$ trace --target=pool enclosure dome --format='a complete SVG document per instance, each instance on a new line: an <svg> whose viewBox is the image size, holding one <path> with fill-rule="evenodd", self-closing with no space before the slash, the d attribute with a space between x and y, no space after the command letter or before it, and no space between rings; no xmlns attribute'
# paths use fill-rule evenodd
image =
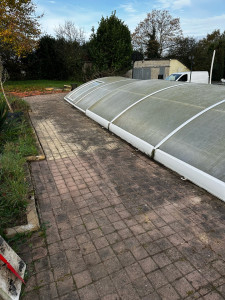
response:
<svg viewBox="0 0 225 300"><path fill-rule="evenodd" d="M67 94L64 99L91 118L152 158L180 174L221 199L225 201L225 87L223 86L165 81L161 80L138 80L119 77L105 77L88 82L84 84Z"/></svg>

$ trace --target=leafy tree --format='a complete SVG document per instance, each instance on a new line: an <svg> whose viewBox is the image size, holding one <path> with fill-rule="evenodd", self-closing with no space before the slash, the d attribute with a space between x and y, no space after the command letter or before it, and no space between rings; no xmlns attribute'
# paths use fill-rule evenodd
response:
<svg viewBox="0 0 225 300"><path fill-rule="evenodd" d="M57 39L49 35L45 35L40 39L38 48L22 60L23 68L26 72L29 79L35 79L39 78L48 79L81 79L77 76L81 73L82 61L81 52L81 48L79 44L75 41L67 41L63 38L59 38Z"/></svg>
<svg viewBox="0 0 225 300"><path fill-rule="evenodd" d="M28 52L32 51L36 44L36 39L40 33L40 29L38 21L40 17L35 15L35 6L31 0L1 0L0 7L0 47L2 51L12 50L18 57ZM0 85L6 101L9 107L10 111L13 111L4 92L3 83L3 77L4 71L2 58L0 56Z"/></svg>
<svg viewBox="0 0 225 300"><path fill-rule="evenodd" d="M204 38L198 42L195 53L195 69L198 70L205 70L209 71L210 69L213 52L215 49L216 51L215 60L214 64L212 80L219 80L225 76L225 32L221 35L219 30L216 30L209 34Z"/></svg>
<svg viewBox="0 0 225 300"><path fill-rule="evenodd" d="M132 60L133 62L137 61L145 59L144 58L144 56L142 52L136 50L132 52Z"/></svg>
<svg viewBox="0 0 225 300"><path fill-rule="evenodd" d="M21 55L25 53L29 52L34 48L36 44L36 40L40 33L40 28L38 20L42 16L35 16L35 6L31 0L11 0L13 1L5 0L1 0L0 9L0 42L5 48L9 49L13 49L17 55Z"/></svg>
<svg viewBox="0 0 225 300"><path fill-rule="evenodd" d="M165 54L167 50L171 45L177 37L182 37L182 31L180 27L180 22L179 18L173 18L167 10L152 10L152 12L147 14L147 17L143 21L139 23L132 35L132 43L135 50L140 50L141 48L145 52L150 39L151 35L155 35L155 40L159 43L159 50L158 52L160 57ZM156 43L154 43L154 47L156 47ZM155 30L155 34L154 33Z"/></svg>
<svg viewBox="0 0 225 300"><path fill-rule="evenodd" d="M188 67L191 68L191 62L190 57L193 56L193 64L192 69L198 71L210 71L212 57L214 49L216 52L212 77L213 80L220 81L220 79L225 77L225 32L221 34L219 30L215 30L210 34L209 34L204 38L198 41L191 37L182 38L177 38L174 44L169 48L167 58L174 58L178 59Z"/></svg>
<svg viewBox="0 0 225 300"><path fill-rule="evenodd" d="M191 67L191 61L190 57L192 56L192 57L196 55L195 52L196 52L197 42L194 37L177 37L174 42L168 50L167 57L168 58L176 58L190 69Z"/></svg>
<svg viewBox="0 0 225 300"><path fill-rule="evenodd" d="M98 28L96 34L92 28L92 33L89 44L89 54L93 62L95 69L101 72L109 72L112 74L128 69L131 65L131 57L132 53L131 38L130 32L127 26L122 20L118 19L115 12L111 14L111 16L106 18L102 17Z"/></svg>

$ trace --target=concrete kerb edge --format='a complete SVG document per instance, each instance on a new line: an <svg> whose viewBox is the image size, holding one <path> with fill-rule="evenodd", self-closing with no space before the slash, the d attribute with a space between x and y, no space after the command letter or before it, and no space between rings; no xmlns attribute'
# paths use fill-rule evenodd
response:
<svg viewBox="0 0 225 300"><path fill-rule="evenodd" d="M35 202L35 197L33 196L31 196L29 200L29 201L26 212L27 218L27 224L16 226L11 228L7 228L5 231L5 234L7 238L10 238L14 236L19 233L27 233L37 231L40 227L40 225Z"/></svg>
<svg viewBox="0 0 225 300"><path fill-rule="evenodd" d="M26 161L28 162L37 161L45 160L46 158L46 156L45 156L43 148L36 131L31 119L30 114L30 112L28 112L29 121L35 138L36 142L36 144L38 148L40 154L39 154L35 156L30 156L26 157Z"/></svg>

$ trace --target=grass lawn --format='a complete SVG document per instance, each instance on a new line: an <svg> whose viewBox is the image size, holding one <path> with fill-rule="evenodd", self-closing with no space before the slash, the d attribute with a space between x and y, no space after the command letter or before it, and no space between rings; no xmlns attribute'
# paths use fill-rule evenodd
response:
<svg viewBox="0 0 225 300"><path fill-rule="evenodd" d="M78 82L71 80L57 81L59 80L22 80L18 81L9 81L5 82L4 87L6 92L20 92L37 91L35 90L41 91L45 90L47 88L52 88L63 89L64 84L65 85L69 85L73 83L77 83L77 85L83 84L81 83L83 82Z"/></svg>

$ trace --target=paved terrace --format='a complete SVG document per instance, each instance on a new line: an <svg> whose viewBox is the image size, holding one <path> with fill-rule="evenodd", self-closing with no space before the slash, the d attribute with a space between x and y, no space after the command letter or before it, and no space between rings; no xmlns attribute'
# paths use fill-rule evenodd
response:
<svg viewBox="0 0 225 300"><path fill-rule="evenodd" d="M46 228L46 237L41 237L37 232L32 236L29 247L23 247L22 256L27 262L30 276L22 299L103 300L130 299L156 300L198 299L213 300L225 299L225 204L188 181L182 181L180 176L153 161L91 120L63 100L64 94L38 96L27 98L32 108L31 118L46 155L46 160L32 163L31 168L36 190L36 196L41 221Z"/></svg>

